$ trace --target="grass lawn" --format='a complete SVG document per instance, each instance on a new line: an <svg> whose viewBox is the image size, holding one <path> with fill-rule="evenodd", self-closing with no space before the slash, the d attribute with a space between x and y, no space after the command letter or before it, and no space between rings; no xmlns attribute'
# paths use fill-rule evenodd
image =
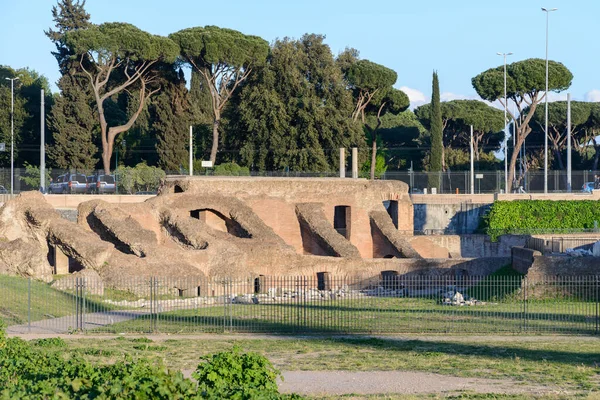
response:
<svg viewBox="0 0 600 400"><path fill-rule="evenodd" d="M159 313L105 327L101 330L115 333L126 332L160 332L169 333L233 331L237 332L292 333L417 333L421 332L440 333L516 333L521 332L594 334L597 328L596 302L569 300L550 301L536 300L528 301L525 309L522 302L509 301L473 306L447 306L434 299L419 298L368 297L359 299L343 298L335 300L279 303L275 304L234 304L207 306Z"/></svg>
<svg viewBox="0 0 600 400"><path fill-rule="evenodd" d="M7 325L27 323L28 318L28 302L29 280L22 278L3 275L0 275L0 319ZM48 284L35 280L31 280L31 320L34 321L49 318L70 315L74 313L75 305L75 300L73 296L64 292L53 289Z"/></svg>
<svg viewBox="0 0 600 400"><path fill-rule="evenodd" d="M287 371L302 370L318 371L323 370L372 371L393 370L420 371L437 373L454 376L500 379L512 379L526 383L557 385L562 390L583 394L600 388L600 339L594 338L552 337L514 338L499 337L480 338L467 338L429 337L425 339L358 338L242 338L228 335L195 339L162 339L154 341L147 338L92 339L68 338L64 347L54 346L50 343L39 347L41 351L60 352L66 357L77 353L96 363L111 363L125 356L136 358L144 357L163 364L170 369L191 370L195 368L200 356L228 349L237 344L247 351L252 351L262 354L271 360L277 368ZM533 398L518 396L485 397L458 397L461 398L495 398L510 399ZM369 396L356 398L442 398L429 396L405 397L385 397ZM541 397L546 398L574 398L570 397Z"/></svg>
<svg viewBox="0 0 600 400"><path fill-rule="evenodd" d="M77 301L75 295L68 291L63 291L52 288L49 284L40 281L4 275L0 275L0 320L8 326L13 325L24 324L28 322L30 312L31 322L72 315L76 313ZM114 310L120 308L112 304L104 303L99 296L88 296L85 302L86 310ZM107 290L108 295L112 295L113 291ZM29 310L29 303L32 308Z"/></svg>

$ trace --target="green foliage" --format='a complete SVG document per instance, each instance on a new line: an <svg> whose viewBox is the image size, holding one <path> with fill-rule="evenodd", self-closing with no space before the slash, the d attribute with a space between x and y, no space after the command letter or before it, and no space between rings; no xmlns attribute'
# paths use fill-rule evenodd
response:
<svg viewBox="0 0 600 400"><path fill-rule="evenodd" d="M528 59L506 65L507 83L507 97L511 99L518 97L532 96L540 92L545 90L545 69L546 61L543 59ZM472 85L483 100L494 101L504 97L504 66L502 65L483 72L472 79ZM573 76L571 72L561 63L549 60L548 63L548 86L550 91L559 92L565 90L570 87Z"/></svg>
<svg viewBox="0 0 600 400"><path fill-rule="evenodd" d="M67 45L74 50L75 54L96 53L101 57L115 57L119 59L128 59L132 61L150 61L161 60L165 62L174 62L179 53L179 48L176 43L167 38L148 33L130 24L129 23L105 23L98 25L92 25L85 29L79 29L67 32L65 36Z"/></svg>
<svg viewBox="0 0 600 400"><path fill-rule="evenodd" d="M214 175L219 176L249 176L250 172L248 167L243 167L234 162L226 163L220 164L214 167Z"/></svg>
<svg viewBox="0 0 600 400"><path fill-rule="evenodd" d="M588 200L554 201L548 200L527 200L523 201L495 201L489 212L484 218L484 228L492 240L496 240L498 236L514 232L522 234L535 233L567 232L571 230L593 229L595 221L600 222L600 202Z"/></svg>
<svg viewBox="0 0 600 400"><path fill-rule="evenodd" d="M66 347L67 345L65 341L61 338L60 337L56 337L54 338L44 338L35 340L30 343L33 345L39 347Z"/></svg>
<svg viewBox="0 0 600 400"><path fill-rule="evenodd" d="M39 134L40 112L40 100L41 90L45 89L45 111L49 112L53 102L47 79L35 71L28 68L14 69L8 66L0 66L0 141L6 144L7 151L0 153L0 166L10 166L11 120L11 104L14 100L14 154L16 167L26 162L35 163L39 162ZM16 78L20 78L14 81L14 94L11 98L11 82L5 78ZM36 143L38 144L26 150L28 146Z"/></svg>
<svg viewBox="0 0 600 400"><path fill-rule="evenodd" d="M82 358L78 351L65 358L60 351L41 351L40 347L65 347L65 342L58 338L42 339L29 343L19 338L6 338L0 322L0 398L55 399L89 399L93 398L108 399L177 399L181 400L204 399L297 399L301 397L279 395L276 380L280 374L265 357L252 353L242 353L237 347L230 352L224 352L205 357L193 375L198 380L198 384L184 377L181 372L172 372L145 359L134 360L128 357L108 365L94 365Z"/></svg>
<svg viewBox="0 0 600 400"><path fill-rule="evenodd" d="M444 149L444 156L446 168L451 171L466 171L470 170L470 153L468 150L461 148L451 148L449 147ZM491 171L497 171L500 167L500 160L497 159L493 151L485 152L480 153L478 159L476 157L474 164L476 170ZM425 166L429 165L429 160L430 154L428 154L422 159Z"/></svg>
<svg viewBox="0 0 600 400"><path fill-rule="evenodd" d="M386 161L386 157L382 154L377 154L376 157L375 174L375 178L380 178L386 172L387 168ZM361 178L370 178L371 163L371 159L367 159L361 167L360 174L359 174Z"/></svg>
<svg viewBox="0 0 600 400"><path fill-rule="evenodd" d="M257 36L245 35L235 30L213 26L188 28L172 34L168 37L178 44L181 50L181 54L185 59L192 60L199 67L208 67L212 65L228 65L234 67L251 66L265 61L269 52L269 45L265 40Z"/></svg>
<svg viewBox="0 0 600 400"><path fill-rule="evenodd" d="M245 84L229 114L231 122L225 140L227 148L240 148L240 164L251 166L259 171L280 170L323 172L335 170L338 160L338 148L365 147L364 134L360 125L348 118L354 108L351 93L347 90L341 71L335 62L329 46L324 43L324 37L319 35L305 35L299 40L286 39L275 41L268 66L256 69Z"/></svg>
<svg viewBox="0 0 600 400"><path fill-rule="evenodd" d="M52 6L52 15L56 30L51 28L44 32L47 37L56 45L56 51L52 53L57 60L60 69L63 76L68 74L73 71L73 62L71 58L74 54L73 49L66 45L65 40L65 36L66 32L88 28L90 25L90 15L84 10L85 0L82 2L71 0L59 0L57 6Z"/></svg>
<svg viewBox="0 0 600 400"><path fill-rule="evenodd" d="M429 167L429 171L436 172L442 171L443 163L443 133L442 116L440 102L439 82L437 72L433 72L432 91L431 114L430 126L431 148ZM438 177L432 176L430 178L429 187L435 187L439 189Z"/></svg>
<svg viewBox="0 0 600 400"><path fill-rule="evenodd" d="M52 133L54 144L48 147L48 156L55 166L62 169L94 170L98 161L98 147L95 143L98 137L98 123L91 104L91 92L80 75L63 75L57 84L61 92L56 97L56 101L47 119L48 129Z"/></svg>
<svg viewBox="0 0 600 400"><path fill-rule="evenodd" d="M192 376L199 382L199 390L216 398L251 399L262 398L266 395L278 395L277 379L281 374L265 357L255 353L242 353L240 348L236 346L231 351L221 352L201 359L205 362L200 363Z"/></svg>
<svg viewBox="0 0 600 400"><path fill-rule="evenodd" d="M497 150L500 146L504 135L501 131L504 127L504 120L503 111L478 100L453 100L441 103L442 122L444 127L443 134L444 147L451 147L469 149L470 137L470 126L473 125L474 149L476 154L485 151ZM426 104L415 109L415 114L426 127L431 127L431 104Z"/></svg>
<svg viewBox="0 0 600 400"><path fill-rule="evenodd" d="M41 186L40 171L38 166L34 166L29 164L30 163L24 162L25 170L24 174L18 178L23 182L29 187L35 190L39 189ZM50 182L51 176L51 169L46 169L46 175L45 180L47 184Z"/></svg>
<svg viewBox="0 0 600 400"><path fill-rule="evenodd" d="M366 60L358 60L349 68L346 77L349 83L355 88L359 90L365 90L370 91L379 89L384 90L393 85L397 79L397 73L394 71L382 65Z"/></svg>
<svg viewBox="0 0 600 400"><path fill-rule="evenodd" d="M161 169L153 166L149 166L144 162L137 164L135 168L129 167L118 167L115 173L117 176L120 194L124 192L130 194L140 191L155 191L159 187L160 183L166 176L165 172Z"/></svg>
<svg viewBox="0 0 600 400"><path fill-rule="evenodd" d="M152 132L157 138L156 147L159 158L159 166L166 171L178 171L182 164L187 165L189 157L188 140L189 127L192 116L187 89L185 87L185 80L182 70L176 71L169 65L165 65L165 69L162 74L162 91L152 99L149 106Z"/></svg>

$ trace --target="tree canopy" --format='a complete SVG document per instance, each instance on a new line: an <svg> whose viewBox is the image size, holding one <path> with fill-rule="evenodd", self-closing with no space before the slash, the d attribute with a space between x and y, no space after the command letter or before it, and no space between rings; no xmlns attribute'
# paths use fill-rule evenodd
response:
<svg viewBox="0 0 600 400"><path fill-rule="evenodd" d="M173 63L179 54L179 48L172 40L147 33L130 24L120 23L107 23L66 33L66 43L74 49L75 54L82 54L80 61L80 68L87 75L95 100L100 124L102 145L102 157L105 173L109 174L114 142L117 135L130 129L143 109L148 99L160 89L154 85L153 65L159 62ZM136 110L122 124L109 126L105 113L105 101L129 88L137 88L139 105Z"/></svg>
<svg viewBox="0 0 600 400"><path fill-rule="evenodd" d="M281 170L318 172L335 170L339 147L364 147L364 138L359 124L353 123L349 116L353 109L353 99L346 87L340 70L336 65L330 49L323 41L325 37L308 33L298 40L288 39L276 40L273 46L269 63L256 69L244 86L235 102L236 108L231 117L233 133L228 136L227 142L231 148L240 147L242 164L253 166L259 170Z"/></svg>
<svg viewBox="0 0 600 400"><path fill-rule="evenodd" d="M470 126L473 125L473 132L474 152L477 159L484 150L491 151L498 149L502 141L504 135L501 131L504 127L502 111L479 100L454 100L446 102L442 102L441 107L444 147L450 147L464 150L469 147L470 137ZM431 116L431 104L426 104L415 109L415 114L422 122L424 126L429 127Z"/></svg>
<svg viewBox="0 0 600 400"><path fill-rule="evenodd" d="M511 155L508 180L516 185L516 180L513 174L518 154L527 136L532 131L529 123L539 103L544 99L546 60L534 58L516 62L506 66L507 93L507 99L515 103L519 115L514 114L509 107L507 111L515 122L515 146ZM489 69L472 78L473 87L482 99L490 101L498 101L504 106L504 65L495 68ZM555 61L548 61L548 87L550 91L559 92L565 90L570 87L573 75L563 64ZM530 112L525 115L524 110L529 107Z"/></svg>
<svg viewBox="0 0 600 400"><path fill-rule="evenodd" d="M210 90L213 115L213 134L210 160L215 164L219 142L219 127L224 108L240 84L247 79L253 68L263 64L266 60L269 53L269 44L263 39L256 36L246 35L234 30L213 26L187 28L168 36L179 45L181 57L200 73L204 78Z"/></svg>

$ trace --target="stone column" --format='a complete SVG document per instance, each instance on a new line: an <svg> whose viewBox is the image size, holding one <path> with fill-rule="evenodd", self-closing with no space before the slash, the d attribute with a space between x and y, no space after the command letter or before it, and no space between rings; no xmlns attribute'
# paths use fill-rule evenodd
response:
<svg viewBox="0 0 600 400"><path fill-rule="evenodd" d="M339 151L340 152L339 169L340 178L345 178L346 171L345 162L345 148L340 148Z"/></svg>
<svg viewBox="0 0 600 400"><path fill-rule="evenodd" d="M355 146L352 149L352 178L357 180L358 176L358 150Z"/></svg>

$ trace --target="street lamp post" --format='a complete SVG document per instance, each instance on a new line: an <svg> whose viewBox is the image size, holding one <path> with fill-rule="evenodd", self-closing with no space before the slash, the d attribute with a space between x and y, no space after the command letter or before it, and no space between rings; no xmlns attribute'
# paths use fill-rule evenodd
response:
<svg viewBox="0 0 600 400"><path fill-rule="evenodd" d="M14 81L19 79L18 77L12 78L5 78L11 81L11 177L10 194L13 195L14 181Z"/></svg>
<svg viewBox="0 0 600 400"><path fill-rule="evenodd" d="M540 9L546 13L546 62L545 91L545 123L544 154L544 193L548 193L548 35L549 13L557 10L557 8L548 9L546 8L542 8Z"/></svg>
<svg viewBox="0 0 600 400"><path fill-rule="evenodd" d="M507 135L507 92L507 84L506 61L506 57L513 54L512 52L506 53L502 53L498 52L497 54L503 56L504 62L504 120L505 126L504 124L505 142L504 150L505 182L505 190L508 194L508 165L507 160L508 156L507 147L508 142Z"/></svg>

